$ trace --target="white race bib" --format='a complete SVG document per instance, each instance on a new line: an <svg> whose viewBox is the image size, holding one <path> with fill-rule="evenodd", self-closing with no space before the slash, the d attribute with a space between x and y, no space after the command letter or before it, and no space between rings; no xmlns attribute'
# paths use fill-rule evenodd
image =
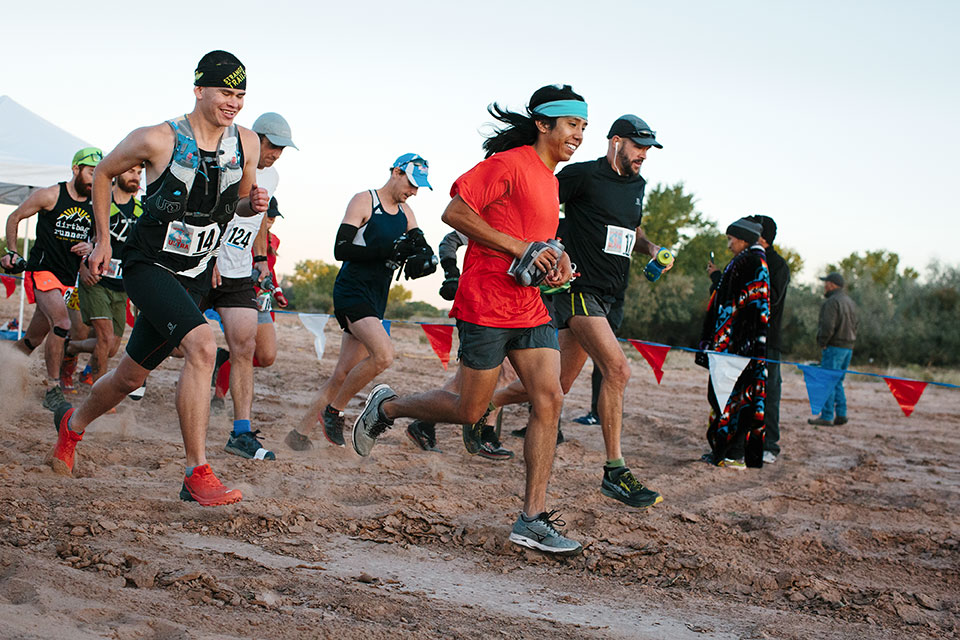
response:
<svg viewBox="0 0 960 640"><path fill-rule="evenodd" d="M119 259L111 259L109 264L102 277L106 277L116 279L122 278L122 261Z"/></svg>
<svg viewBox="0 0 960 640"><path fill-rule="evenodd" d="M636 230L609 225L608 224L604 252L610 254L630 258L636 239Z"/></svg>
<svg viewBox="0 0 960 640"><path fill-rule="evenodd" d="M220 227L215 223L203 226L190 225L180 221L173 221L168 224L163 247L163 251L180 255L194 257L201 257L206 255L216 248L220 233Z"/></svg>
<svg viewBox="0 0 960 640"><path fill-rule="evenodd" d="M244 251L249 251L253 237L255 233L252 229L245 229L243 226L233 226L227 230L224 240L224 246Z"/></svg>

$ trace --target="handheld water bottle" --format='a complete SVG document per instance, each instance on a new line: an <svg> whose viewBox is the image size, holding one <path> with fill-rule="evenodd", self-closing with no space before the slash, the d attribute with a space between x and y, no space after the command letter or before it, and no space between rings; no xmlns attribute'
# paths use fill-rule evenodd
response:
<svg viewBox="0 0 960 640"><path fill-rule="evenodd" d="M665 269L671 265L675 259L673 252L669 249L661 247L654 258L651 259L644 268L644 275L649 281L654 282L658 280Z"/></svg>

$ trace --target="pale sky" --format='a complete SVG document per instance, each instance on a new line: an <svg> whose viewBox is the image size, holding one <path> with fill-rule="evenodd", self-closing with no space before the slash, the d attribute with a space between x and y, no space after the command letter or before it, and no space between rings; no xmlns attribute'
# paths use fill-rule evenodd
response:
<svg viewBox="0 0 960 640"><path fill-rule="evenodd" d="M351 194L384 184L393 159L411 150L430 160L432 191L423 189L410 202L429 241L435 246L449 229L439 221L452 181L482 158L480 129L491 120L484 110L493 100L519 110L538 86L567 82L590 103L590 126L573 162L590 160L605 153L607 128L621 113L636 113L655 129L665 149L651 151L642 171L649 184L683 182L702 212L723 227L743 214L766 213L780 224L779 243L798 251L806 259L805 281L852 252L883 249L898 253L903 263L923 271L931 258L957 265L960 221L957 193L960 97L960 2L879 2L709 2L420 2L290 3L285 1L216 3L47 2L6 7L0 50L0 92L73 134L109 151L128 131L191 111L192 75L198 59L210 49L227 49L248 67L247 100L237 122L248 127L264 111L278 111L290 122L299 151L288 149L276 165L281 177L277 195L284 218L273 228L282 241L278 271L290 273L299 259L333 260L333 239ZM420 299L448 307L436 294L443 277L439 274L406 284Z"/></svg>

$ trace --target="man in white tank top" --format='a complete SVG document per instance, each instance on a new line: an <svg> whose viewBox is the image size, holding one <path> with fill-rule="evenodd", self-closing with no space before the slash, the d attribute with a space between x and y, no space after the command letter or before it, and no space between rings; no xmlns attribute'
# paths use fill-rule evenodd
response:
<svg viewBox="0 0 960 640"><path fill-rule="evenodd" d="M229 351L218 349L214 380L218 375L220 367L229 359L229 384L233 401L234 415L233 429L225 447L226 451L246 458L274 460L275 454L261 446L256 431L251 430L254 355L258 333L258 311L255 286L268 273L267 256L266 215L261 214L246 218L235 216L225 229L214 275L213 286L207 304L220 315ZM281 115L269 112L261 115L251 127L260 137L260 152L257 170L257 185L267 190L268 198L272 198L280 178L273 165L288 145L296 148L291 138L290 127ZM223 408L225 389L219 388L211 402L214 408Z"/></svg>

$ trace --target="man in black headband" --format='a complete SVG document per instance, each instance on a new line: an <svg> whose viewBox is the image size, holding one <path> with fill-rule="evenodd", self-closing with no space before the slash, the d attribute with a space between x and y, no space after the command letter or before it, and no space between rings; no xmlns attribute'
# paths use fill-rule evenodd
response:
<svg viewBox="0 0 960 640"><path fill-rule="evenodd" d="M214 333L197 305L210 290L216 254L225 228L234 215L251 216L268 209L267 191L254 184L259 154L258 135L233 123L244 102L245 73L242 64L229 53L214 50L199 62L195 76L195 108L188 114L157 125L135 129L102 161L93 177L92 197L97 241L87 265L94 276L102 275L116 258L120 258L124 288L140 312L119 366L98 380L85 402L75 410L64 403L54 414L59 437L50 462L56 472L72 475L76 446L88 425L145 383L147 376L177 347L183 353L184 363L177 386L176 405L186 456L186 470L179 498L206 506L234 503L241 499L241 492L224 487L207 464L204 451L209 415L209 380L213 372L216 347ZM110 187L112 179L143 162L147 184L142 213L129 236L121 256L112 256L109 232Z"/></svg>

